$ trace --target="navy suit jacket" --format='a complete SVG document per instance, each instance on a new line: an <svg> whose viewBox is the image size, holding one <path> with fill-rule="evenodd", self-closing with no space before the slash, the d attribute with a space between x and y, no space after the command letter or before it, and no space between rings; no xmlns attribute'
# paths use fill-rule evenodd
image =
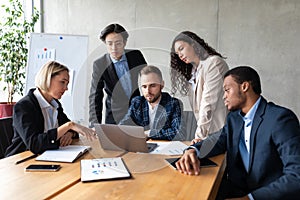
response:
<svg viewBox="0 0 300 200"><path fill-rule="evenodd" d="M120 82L113 63L108 53L103 56L95 61L93 65L93 69L92 80L89 99L89 120L92 127L94 123L101 123L102 119L103 99L104 95L103 88L107 95L105 103L106 115L105 119L105 123L112 124L118 123L124 117L127 112L130 102ZM142 67L146 66L146 62L142 54L139 50L125 50L125 56L126 56L130 73L132 82L132 94L131 98L140 95L138 87L138 75Z"/></svg>
<svg viewBox="0 0 300 200"><path fill-rule="evenodd" d="M238 111L230 112L227 117L226 123L223 129L218 133L212 135L202 142L195 145L201 151L208 153L205 158L227 152L227 164L226 168L228 181L232 183L234 187L238 188L246 194L251 193L255 199L292 199L299 198L300 194L300 132L299 121L296 116L292 111L269 102L262 98L255 115L251 130L250 143L250 151L249 172L246 171L239 152L239 143L243 126L243 121Z"/></svg>

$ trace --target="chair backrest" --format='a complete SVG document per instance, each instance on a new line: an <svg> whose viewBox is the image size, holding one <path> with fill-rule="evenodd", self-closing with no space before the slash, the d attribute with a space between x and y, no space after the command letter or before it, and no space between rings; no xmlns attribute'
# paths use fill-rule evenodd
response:
<svg viewBox="0 0 300 200"><path fill-rule="evenodd" d="M14 132L13 130L12 123L12 117L8 117L4 118L0 118L0 159L3 158L7 147L11 144Z"/></svg>

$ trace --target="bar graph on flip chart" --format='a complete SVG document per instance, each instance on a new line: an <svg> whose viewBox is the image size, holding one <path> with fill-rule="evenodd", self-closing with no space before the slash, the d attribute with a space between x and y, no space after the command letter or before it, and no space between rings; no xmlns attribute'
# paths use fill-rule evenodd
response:
<svg viewBox="0 0 300 200"><path fill-rule="evenodd" d="M82 106L86 105L87 98L82 95L76 95L76 91L85 90L87 81L87 76L85 68L86 68L88 52L88 36L82 35L53 34L39 33L32 33L30 37L30 44L28 61L26 73L26 77L25 92L27 93L29 89L35 87L35 76L41 67L47 62L51 60L57 61L65 65L69 68L70 80L68 87L68 91L64 94L61 100L65 113L73 120L80 120L80 116L84 115L84 108L79 107L78 105ZM73 110L76 105L76 111L77 115L75 118Z"/></svg>

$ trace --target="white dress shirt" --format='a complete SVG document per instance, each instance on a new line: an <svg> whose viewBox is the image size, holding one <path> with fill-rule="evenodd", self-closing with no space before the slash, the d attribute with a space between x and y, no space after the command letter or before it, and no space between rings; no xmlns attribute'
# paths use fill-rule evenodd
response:
<svg viewBox="0 0 300 200"><path fill-rule="evenodd" d="M50 105L49 103L48 103L44 97L43 97L38 88L36 88L36 90L34 92L35 97L36 97L41 108L44 119L44 130L45 132L51 129L56 128L58 127L58 123L57 118L58 114L57 107L58 109L58 104L53 98Z"/></svg>

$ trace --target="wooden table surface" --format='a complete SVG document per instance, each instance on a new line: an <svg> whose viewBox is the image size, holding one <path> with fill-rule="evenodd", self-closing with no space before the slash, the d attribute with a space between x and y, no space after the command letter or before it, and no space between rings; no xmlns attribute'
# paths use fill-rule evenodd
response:
<svg viewBox="0 0 300 200"><path fill-rule="evenodd" d="M33 159L27 161L16 165L15 162L32 154L28 151L0 160L0 175L1 179L0 184L1 191L0 195L0 199L96 199L174 199L214 199L215 195L225 167L224 155L220 155L212 158L218 165L217 167L201 168L200 176L190 176L182 174L178 172L167 164L164 159L171 156L135 153L126 153L118 151L104 151L97 140L91 142L83 140L79 140L75 144L88 145L92 146L92 150L87 153L78 159L73 163L59 163L62 167L58 172L25 172L24 169L30 164L59 164L54 162L44 162ZM107 157L116 157L121 155L124 161L132 175L131 179L101 181L82 183L80 180L80 160Z"/></svg>
<svg viewBox="0 0 300 200"><path fill-rule="evenodd" d="M22 163L16 165L15 162L33 154L29 151L28 151L6 158L0 160L0 191L0 199L46 199L54 195L63 191L72 186L80 181L80 159L88 159L95 158L95 156L102 157L115 157L123 154L123 152L117 151L103 151L100 147L96 140L91 143L83 143L86 144L94 145L91 152L85 154L73 163L63 163L51 162L35 161L35 159L31 159ZM61 164L61 169L56 172L26 172L25 169L29 164ZM82 144L79 141L78 144Z"/></svg>
<svg viewBox="0 0 300 200"><path fill-rule="evenodd" d="M166 156L147 154L128 153L122 157L132 175L131 179L105 181L78 183L58 195L53 199L93 199L96 197L100 199L144 199L142 200L151 199L214 199L219 183L223 174L224 166L224 155L217 156L211 159L217 163L219 167L201 168L201 174L198 176L189 176L180 173L168 165L164 160Z"/></svg>

